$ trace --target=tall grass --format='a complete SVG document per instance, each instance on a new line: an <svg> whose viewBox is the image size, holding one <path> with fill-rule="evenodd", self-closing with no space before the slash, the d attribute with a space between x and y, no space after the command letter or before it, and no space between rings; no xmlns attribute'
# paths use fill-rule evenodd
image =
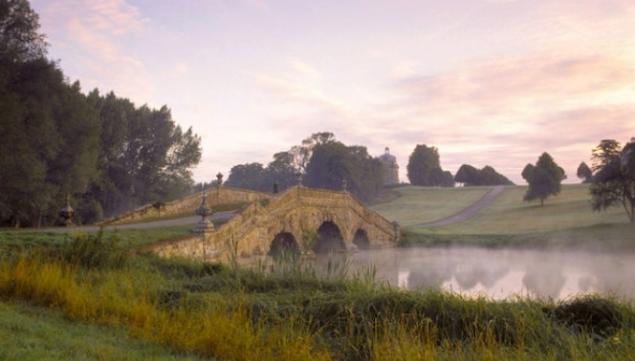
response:
<svg viewBox="0 0 635 361"><path fill-rule="evenodd" d="M453 360L607 360L632 359L635 354L635 317L632 304L620 300L592 297L576 299L560 303L542 300L518 299L497 302L483 298L468 298L438 291L420 292L405 291L375 285L373 269L357 274L349 272L347 259L333 258L321 268L296 256L268 263L263 262L254 269L193 262L189 260L170 260L127 252L118 255L119 248L110 243L88 238L78 241L75 247L59 249L44 256L25 255L0 260L0 299L14 299L59 309L70 318L125 328L134 336L169 346L175 350L228 360Z"/></svg>
<svg viewBox="0 0 635 361"><path fill-rule="evenodd" d="M26 300L39 305L59 308L71 318L125 327L135 336L169 345L180 351L198 353L230 360L331 360L328 352L315 349L311 335L300 323L279 325L252 323L247 307L242 306L239 300L225 304L209 304L203 309L190 309L183 307L168 311L159 308L146 287L133 281L123 273L115 271L103 271L99 274L89 274L83 279L77 277L73 267L62 263L35 259L21 258L13 262L3 262L0 266L0 296L4 298Z"/></svg>

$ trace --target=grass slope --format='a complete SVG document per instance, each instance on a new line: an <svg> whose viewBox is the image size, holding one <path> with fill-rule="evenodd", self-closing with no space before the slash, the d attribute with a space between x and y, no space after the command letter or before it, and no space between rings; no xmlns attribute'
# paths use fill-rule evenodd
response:
<svg viewBox="0 0 635 361"><path fill-rule="evenodd" d="M5 303L0 303L0 359L9 361L14 360L26 361L31 360L98 360L102 361L111 360L123 361L142 360L203 360L199 357L176 354L169 349L150 342L131 338L122 330L70 321L62 316L60 312L49 309L32 307L23 304Z"/></svg>
<svg viewBox="0 0 635 361"><path fill-rule="evenodd" d="M557 231L576 228L595 226L601 224L627 223L627 219L622 209L615 207L606 212L595 212L591 209L588 185L563 185L561 194L546 200L544 208L537 202L528 203L523 201L523 197L528 187L523 186L511 187L507 189L488 207L482 210L473 218L467 221L430 229L430 231L449 234L510 234Z"/></svg>
<svg viewBox="0 0 635 361"><path fill-rule="evenodd" d="M441 187L435 187L404 186L390 189L384 196L383 199L388 201L380 201L371 207L388 219L398 221L402 226L406 227L418 224L437 220L454 214L464 209L473 203L477 201L491 189L491 187L439 188Z"/></svg>
<svg viewBox="0 0 635 361"><path fill-rule="evenodd" d="M446 189L411 187L406 187L394 190L383 202L376 204L374 208L388 218L397 221L402 225L405 234L402 240L404 245L437 245L466 244L480 246L582 246L590 248L601 248L605 250L635 249L635 225L629 224L622 208L616 207L604 212L592 212L588 185L563 185L561 194L548 199L542 208L538 202L529 203L523 201L527 186L509 186L492 204L478 212L473 218L465 221L438 227L422 227L417 224L458 212L486 192L488 188L456 188Z"/></svg>

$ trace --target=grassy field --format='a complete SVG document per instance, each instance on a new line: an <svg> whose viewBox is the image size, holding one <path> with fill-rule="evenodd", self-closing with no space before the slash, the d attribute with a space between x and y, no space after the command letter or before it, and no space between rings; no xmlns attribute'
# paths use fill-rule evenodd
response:
<svg viewBox="0 0 635 361"><path fill-rule="evenodd" d="M444 218L460 211L477 201L492 188L490 187L476 187L454 188L404 186L392 188L387 191L379 201L370 208L372 208L391 220L397 220L402 226L407 227Z"/></svg>
<svg viewBox="0 0 635 361"><path fill-rule="evenodd" d="M628 221L623 209L617 207L605 212L595 212L591 209L588 185L564 185L560 194L547 200L542 208L538 202L527 203L522 200L528 187L521 186L511 187L501 194L491 205L480 212L472 219L451 225L431 229L432 232L457 234L511 234L535 232L545 232L593 226L603 224L627 223Z"/></svg>
<svg viewBox="0 0 635 361"><path fill-rule="evenodd" d="M77 236L83 233L80 231L71 231L68 233L27 230L17 230L9 228L0 229L0 251L5 250L11 250L18 251L45 246L52 247L63 245L69 243ZM189 225L146 229L107 230L102 233L107 238L116 238L117 241L127 246L139 246L151 242L178 238L190 233L193 226Z"/></svg>
<svg viewBox="0 0 635 361"><path fill-rule="evenodd" d="M435 218L439 218L460 210L479 198L477 194L487 189L478 187L470 197L466 197L467 188L441 189L413 187L405 187L403 193L392 193L392 197L388 198L373 207L389 219L398 221L403 227L405 235L402 240L404 245L437 245L464 244L486 246L583 246L592 248L615 249L635 249L635 226L628 223L624 211L617 207L605 212L593 212L590 205L590 198L587 185L563 185L562 192L558 195L548 199L542 208L538 202L529 203L522 200L527 188L523 186L508 187L493 203L468 220L438 227L423 227L416 224ZM419 221L417 214L428 214ZM448 211L452 208L446 204L452 204L455 211Z"/></svg>
<svg viewBox="0 0 635 361"><path fill-rule="evenodd" d="M181 355L175 353L168 348L149 342L130 337L124 330L94 325L68 320L61 312L51 309L31 306L21 303L0 303L0 359L8 361L65 360L125 361L142 360L159 360L188 361L201 360L201 357Z"/></svg>

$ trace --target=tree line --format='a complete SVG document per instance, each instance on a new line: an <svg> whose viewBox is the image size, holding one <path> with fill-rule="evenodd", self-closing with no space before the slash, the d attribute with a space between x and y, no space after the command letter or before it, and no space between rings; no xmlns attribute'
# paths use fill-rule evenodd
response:
<svg viewBox="0 0 635 361"><path fill-rule="evenodd" d="M77 221L88 223L144 203L175 198L189 192L192 184L191 168L199 162L201 154L200 139L191 129L184 130L175 123L168 108L153 109L147 106L137 106L127 99L118 97L114 93L100 94L96 89L84 95L78 82L69 83L57 63L47 58L45 36L39 32L38 16L26 0L0 0L0 165L0 225L23 225L36 226L54 223L59 209L69 195L76 210Z"/></svg>
<svg viewBox="0 0 635 361"><path fill-rule="evenodd" d="M288 150L274 154L272 161L266 165L259 163L251 163L239 164L232 167L226 184L231 186L269 192L274 190L281 191L300 183L307 186L341 191L345 188L363 201L370 201L382 191L385 182L381 162L376 158L369 155L366 147L346 145L336 139L332 132L320 132L312 135ZM411 185L426 186L454 187L456 182L461 182L467 185L493 185L513 183L489 166L480 170L468 165L463 165L455 178L451 172L443 170L440 164L439 150L435 147L420 144L415 146L407 166L407 175Z"/></svg>
<svg viewBox="0 0 635 361"><path fill-rule="evenodd" d="M274 190L281 191L295 185L300 184L310 187L338 190L345 189L364 201L368 201L374 198L381 190L383 186L383 179L382 166L379 160L369 155L366 147L353 145L349 146L337 140L332 132L320 132L312 135L302 141L300 145L294 146L288 150L274 154L273 159L269 164L265 166L259 163L249 163L237 165L231 168L230 174L225 184L232 186L270 192Z"/></svg>

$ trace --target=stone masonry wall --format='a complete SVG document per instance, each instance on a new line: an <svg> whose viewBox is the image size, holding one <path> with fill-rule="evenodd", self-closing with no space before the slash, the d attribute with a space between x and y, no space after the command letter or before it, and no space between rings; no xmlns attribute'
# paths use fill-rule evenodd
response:
<svg viewBox="0 0 635 361"><path fill-rule="evenodd" d="M103 222L101 224L113 224L134 223L163 217L167 218L182 215L193 215L195 211L199 206L201 201L201 193L196 193L174 201L168 202L159 208L154 207L151 203ZM220 189L214 188L209 189L207 195L207 205L213 209L215 206L224 205L236 205L252 203L260 200L269 199L274 195L244 189L222 186Z"/></svg>

